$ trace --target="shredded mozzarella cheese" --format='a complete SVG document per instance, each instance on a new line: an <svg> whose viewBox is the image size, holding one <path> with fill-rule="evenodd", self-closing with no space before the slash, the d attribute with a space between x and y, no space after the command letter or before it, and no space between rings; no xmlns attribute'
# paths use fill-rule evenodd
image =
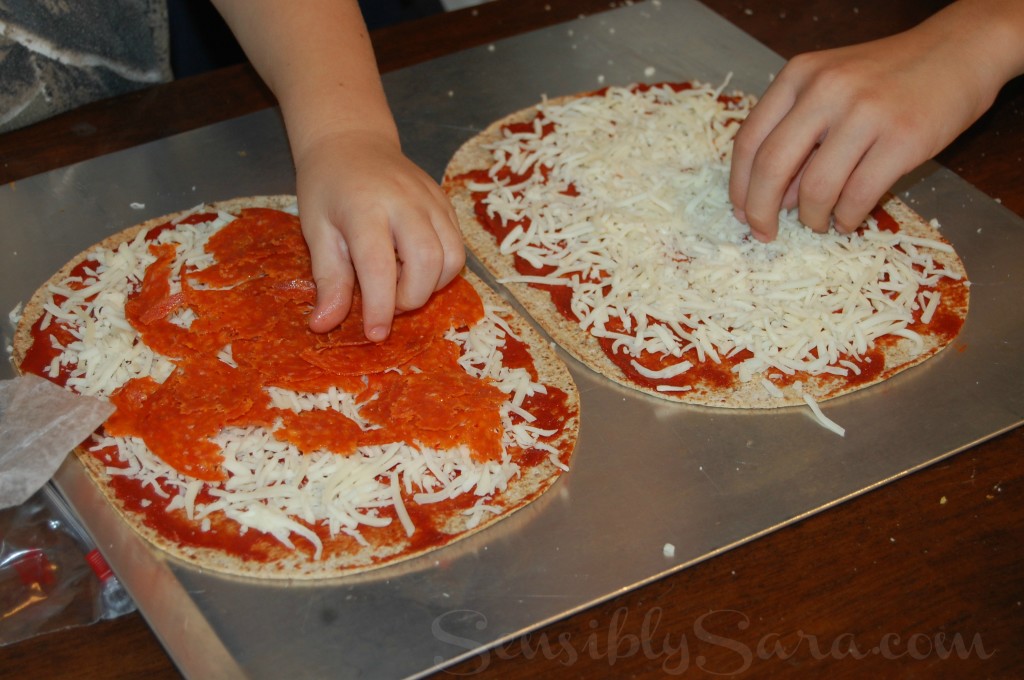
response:
<svg viewBox="0 0 1024 680"><path fill-rule="evenodd" d="M532 130L508 134L490 146L492 183L474 182L470 189L487 194L483 201L488 213L506 222L522 222L501 241L501 252L517 255L550 273L507 277L502 281L568 286L572 291L571 306L582 328L635 358L645 352L681 358L663 371L650 371L634 361L631 366L647 378L668 380L690 367L685 354L713 363L744 350L751 356L734 367L740 381L750 381L768 372L845 373L884 335L906 336L919 351L922 339L907 328L919 306L917 291L945 277L957 277L937 264L933 255L951 251L944 242L880 230L872 219L859 234L813 234L790 212L781 213L778 237L767 245L750 237L748 227L734 218L727 193L732 140L753 99L743 97L717 98L724 86L701 85L677 92L665 85L648 89L610 88L606 96L584 97L557 104L543 102ZM927 322L938 303L936 293L927 298L923 320ZM516 173L516 184L498 178L505 167Z"/></svg>

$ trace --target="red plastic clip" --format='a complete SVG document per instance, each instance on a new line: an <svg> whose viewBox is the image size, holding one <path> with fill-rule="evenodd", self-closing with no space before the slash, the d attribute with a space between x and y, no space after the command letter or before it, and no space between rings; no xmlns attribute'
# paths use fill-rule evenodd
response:
<svg viewBox="0 0 1024 680"><path fill-rule="evenodd" d="M97 576L101 583L104 582L114 574L98 549L94 549L86 555L86 560Z"/></svg>

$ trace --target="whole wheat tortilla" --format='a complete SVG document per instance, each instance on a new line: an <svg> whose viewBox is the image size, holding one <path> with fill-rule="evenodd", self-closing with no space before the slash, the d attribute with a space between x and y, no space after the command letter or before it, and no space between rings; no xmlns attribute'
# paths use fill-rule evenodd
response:
<svg viewBox="0 0 1024 680"><path fill-rule="evenodd" d="M933 335L923 335L924 347L919 353L911 340L901 338L885 344L882 349L886 368L871 380L850 383L829 375L801 375L801 390L786 390L782 396L770 394L758 380L739 382L728 388L715 388L697 384L686 392L662 392L632 380L606 354L595 337L561 313L546 290L531 284L502 279L518 277L514 254L503 254L496 239L477 219L475 199L467 186L466 175L490 168L495 161L488 147L502 138L504 129L509 126L533 121L539 113L538 104L510 114L495 122L459 147L446 168L442 185L453 204L468 248L509 291L556 343L589 368L623 386L666 400L724 408L774 408L805 404L803 393L820 402L877 384L932 357L953 340ZM901 231L917 237L939 241L951 246L938 230L895 196L889 195L880 206L899 224ZM964 320L968 314L969 284L963 263L955 252L935 254L935 260L960 278L963 288L958 300L942 299L940 309ZM596 93L581 93L544 101L544 106L557 106L581 97L600 95ZM692 351L687 357L696 364Z"/></svg>
<svg viewBox="0 0 1024 680"><path fill-rule="evenodd" d="M397 539L383 544L370 539L370 545L346 552L326 553L317 561L305 552L278 545L271 559L257 561L245 559L221 550L183 544L146 523L143 515L131 509L115 491L104 462L85 449L89 441L74 451L92 479L119 514L142 537L171 556L202 569L245 577L306 580L355 575L441 549L500 521L539 498L559 477L569 464L578 434L579 422L579 394L567 368L537 331L511 309L499 296L467 269L460 274L472 284L485 305L498 307L515 337L527 345L538 374L538 382L561 390L567 395L566 408L567 417L556 436L545 441L558 451L559 467L549 458L521 469L504 490L488 501L491 512L484 513L478 524L469 527L470 517L458 510L443 514L435 512L430 516L432 526L417 528L436 532L440 539L425 547L415 547L401 534ZM12 358L18 370L33 341L32 327L43 314L49 286L66 278L75 267L99 249L112 249L144 232L193 213L195 209L152 219L115 234L76 256L39 288L25 306L15 334ZM232 213L248 207L283 209L295 204L295 196L283 195L246 197L200 206L203 212L217 211ZM214 528L231 521L220 516L214 520Z"/></svg>

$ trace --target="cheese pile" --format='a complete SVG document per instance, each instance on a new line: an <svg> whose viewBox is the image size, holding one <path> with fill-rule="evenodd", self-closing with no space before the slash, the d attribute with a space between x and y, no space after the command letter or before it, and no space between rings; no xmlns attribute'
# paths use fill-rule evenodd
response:
<svg viewBox="0 0 1024 680"><path fill-rule="evenodd" d="M815 234L799 223L794 214L782 212L778 239L766 245L751 238L747 227L734 218L728 196L728 177L733 137L754 101L746 96L721 97L721 90L698 84L678 92L669 86L608 89L605 96L587 96L558 103L542 102L531 131L506 130L502 139L489 146L494 162L487 172L492 182L468 182L469 191L487 193L484 203L489 215L515 225L500 243L501 253L517 255L546 274L504 278L503 282L533 283L571 287L571 307L582 328L636 358L645 352L678 359L655 372L634 361L635 370L652 379L669 379L692 369L692 360L719 362L746 349L750 356L732 366L740 381L760 380L771 396L781 392L767 377L804 373L846 375L860 372L857 363L877 339L886 335L905 336L921 347L921 336L908 328L917 310L926 323L939 302L939 292L920 290L944 277L960 278L934 261L935 253L952 251L946 243L880 230L872 219L857 235ZM665 385L663 391L687 389Z"/></svg>
<svg viewBox="0 0 1024 680"><path fill-rule="evenodd" d="M107 473L135 479L166 501L166 511L182 510L209 532L213 515L220 513L244 527L270 534L289 548L297 535L314 545L316 559L322 555L322 540L303 523L328 527L331 536L344 533L367 545L360 529L390 524L392 519L379 511L391 506L409 536L416 530L402 499L402 490L418 504L434 503L468 493L480 498L467 512L470 528L495 508L487 504L520 470L507 451L513 446L549 451L552 462L563 469L556 450L538 439L554 433L529 425L536 418L523 408L524 399L547 388L533 381L527 369L503 367L501 350L508 336L515 337L502 315L507 311L486 305L484 320L464 332L449 331L447 338L461 346L460 366L470 375L491 380L509 398L502 408L504 454L500 461L476 462L464 446L451 450L420 449L405 442L361 447L352 456L340 456L326 450L304 455L294 445L274 439L271 428L226 428L213 440L223 451L228 480L211 484L182 475L153 454L139 438L97 436L93 450L109 450ZM115 249L99 249L89 255L96 264L83 279L70 279L51 287L42 324L43 330L56 320L70 327L76 339L64 346L49 368L49 376L58 377L61 366L71 369L66 385L81 394L108 396L131 379L149 376L162 383L173 372L174 364L142 343L137 332L125 319L124 306L130 292L141 286L142 273L155 259L143 234ZM199 224L183 224L160 232L155 243L178 243L175 278L183 263L200 269L212 263L203 246L211 235L235 218L222 213L216 219ZM354 396L335 389L316 394L268 388L274 406L293 410L334 409L351 418L365 430L376 426L361 418ZM192 314L186 310L171 319L187 328ZM220 352L220 360L231 365L230 345ZM214 502L197 503L201 491ZM172 280L172 294L180 289L180 279Z"/></svg>

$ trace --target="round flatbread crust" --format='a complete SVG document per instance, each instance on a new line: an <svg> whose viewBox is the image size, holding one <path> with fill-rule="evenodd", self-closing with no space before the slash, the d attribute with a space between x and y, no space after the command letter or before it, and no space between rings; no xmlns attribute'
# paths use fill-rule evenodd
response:
<svg viewBox="0 0 1024 680"><path fill-rule="evenodd" d="M75 454L99 489L127 524L143 538L169 555L197 568L235 576L265 579L312 580L360 574L437 551L497 523L536 500L556 482L564 470L548 460L525 469L510 481L505 491L487 503L496 513L486 513L476 526L470 527L468 516L458 511L433 518L435 527L449 539L419 550L408 550L403 541L385 546L372 545L355 552L325 556L316 562L304 552L280 547L273 559L257 561L244 559L217 549L195 547L177 542L146 523L143 516L129 508L116 494L103 462L82 447L77 447ZM579 393L567 368L540 334L476 276L465 269L462 273L480 295L484 303L508 310L502 316L519 339L528 345L538 373L538 381L562 390L567 396L566 408L569 416L557 438L547 442L562 452L560 462L568 467L579 431ZM31 328L42 314L48 286L63 279L95 250L115 247L135 238L137 234L186 216L194 211L190 210L152 219L113 235L73 258L37 290L25 307L15 334L13 355L15 366L19 366L33 340ZM293 195L239 198L205 205L202 210L232 213L250 207L284 209L296 203Z"/></svg>
<svg viewBox="0 0 1024 680"><path fill-rule="evenodd" d="M573 357L589 368L623 386L666 400L706 406L743 409L784 407L805 404L803 397L791 390L786 390L782 397L772 395L756 380L719 390L703 386L684 392L661 392L631 380L605 353L596 339L562 314L555 306L547 292L534 286L512 281L503 284L545 332ZM498 280L518 276L513 255L501 253L495 238L476 218L474 197L460 176L489 167L493 162L487 146L499 140L506 126L532 121L539 110L532 105L496 121L461 146L454 155L445 170L443 186L454 207L467 247ZM924 335L925 347L919 352L911 340L901 339L883 346L886 370L871 380L850 384L839 381L833 376L807 376L802 382L802 390L816 401L832 399L879 383L932 357L952 340ZM942 234L895 196L889 196L883 204L884 209L900 224L900 229L912 235L949 244ZM963 281L967 280L964 265L955 252L938 254L936 258L948 271L958 273ZM962 319L966 318L969 294L966 287L961 301L947 308ZM548 100L547 105L558 105L588 94L578 94Z"/></svg>

